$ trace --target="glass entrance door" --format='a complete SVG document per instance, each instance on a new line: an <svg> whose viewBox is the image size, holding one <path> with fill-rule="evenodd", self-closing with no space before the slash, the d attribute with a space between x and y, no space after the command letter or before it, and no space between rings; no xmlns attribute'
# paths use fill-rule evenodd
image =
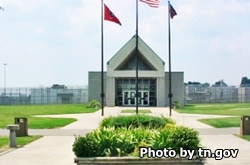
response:
<svg viewBox="0 0 250 165"><path fill-rule="evenodd" d="M124 91L123 94L123 105L135 105L136 101L135 95L135 91Z"/></svg>
<svg viewBox="0 0 250 165"><path fill-rule="evenodd" d="M130 91L130 105L135 105L136 102L135 93L134 91Z"/></svg>
<svg viewBox="0 0 250 165"><path fill-rule="evenodd" d="M149 105L149 98L148 95L149 97L149 92L147 91L139 91L138 94L138 105Z"/></svg>
<svg viewBox="0 0 250 165"><path fill-rule="evenodd" d="M149 105L149 92L147 91L142 91L141 94L141 105Z"/></svg>
<svg viewBox="0 0 250 165"><path fill-rule="evenodd" d="M123 105L129 105L129 93L130 92L127 91L123 92Z"/></svg>
<svg viewBox="0 0 250 165"><path fill-rule="evenodd" d="M126 107L126 105L130 106L132 105L136 105L136 102L135 91L124 91L123 94L123 105L125 105ZM138 91L138 105L147 105L145 106L149 105L149 91Z"/></svg>

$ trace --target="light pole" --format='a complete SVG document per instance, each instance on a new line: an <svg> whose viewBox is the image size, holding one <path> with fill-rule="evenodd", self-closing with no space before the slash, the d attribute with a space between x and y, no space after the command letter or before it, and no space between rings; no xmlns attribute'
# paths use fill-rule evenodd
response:
<svg viewBox="0 0 250 165"><path fill-rule="evenodd" d="M4 63L4 96L6 96L6 69L7 63Z"/></svg>

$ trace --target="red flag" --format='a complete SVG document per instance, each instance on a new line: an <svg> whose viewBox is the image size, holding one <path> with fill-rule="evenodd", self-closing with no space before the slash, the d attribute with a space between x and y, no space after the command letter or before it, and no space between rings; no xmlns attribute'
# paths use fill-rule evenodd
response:
<svg viewBox="0 0 250 165"><path fill-rule="evenodd" d="M178 14L177 13L170 3L169 4L169 13L172 20L174 16Z"/></svg>
<svg viewBox="0 0 250 165"><path fill-rule="evenodd" d="M158 8L159 6L160 0L139 0L142 2L146 3L151 7Z"/></svg>
<svg viewBox="0 0 250 165"><path fill-rule="evenodd" d="M118 18L114 15L108 7L104 4L104 20L105 20L117 23L117 24L121 25L121 23Z"/></svg>

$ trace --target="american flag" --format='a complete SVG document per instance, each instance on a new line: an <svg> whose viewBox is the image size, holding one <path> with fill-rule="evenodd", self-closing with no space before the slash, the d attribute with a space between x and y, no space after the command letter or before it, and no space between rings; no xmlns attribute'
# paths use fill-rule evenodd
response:
<svg viewBox="0 0 250 165"><path fill-rule="evenodd" d="M151 7L158 8L159 6L160 0L139 0L142 2L146 3Z"/></svg>

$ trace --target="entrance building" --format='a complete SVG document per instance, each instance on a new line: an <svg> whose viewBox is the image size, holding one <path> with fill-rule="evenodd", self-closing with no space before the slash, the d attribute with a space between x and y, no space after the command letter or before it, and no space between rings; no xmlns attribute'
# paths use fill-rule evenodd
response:
<svg viewBox="0 0 250 165"><path fill-rule="evenodd" d="M136 106L136 57L137 54L138 59L138 106L168 106L168 89L169 85L168 78L169 73L165 71L165 62L138 36L138 55L136 52L136 39L134 35L107 63L107 70L104 74L105 101L105 105L110 106ZM182 105L184 102L184 91L183 72L172 72L172 87L173 101L179 101ZM100 101L101 99L100 95L101 91L101 72L89 72L89 101L95 99Z"/></svg>

